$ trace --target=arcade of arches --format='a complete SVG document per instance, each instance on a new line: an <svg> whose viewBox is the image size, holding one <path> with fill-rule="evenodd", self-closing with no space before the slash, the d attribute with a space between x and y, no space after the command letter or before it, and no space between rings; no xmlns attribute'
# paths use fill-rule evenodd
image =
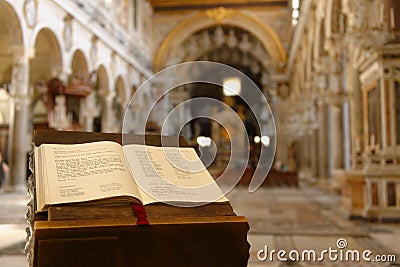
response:
<svg viewBox="0 0 400 267"><path fill-rule="evenodd" d="M129 101L141 84L156 72L176 64L192 61L212 61L226 64L243 72L257 85L268 101L275 119L276 131L270 131L271 138L276 138L277 148L273 168L280 173L296 173L299 179L341 192L343 211L349 216L376 218L400 218L400 38L398 34L400 26L400 2L392 0L341 0L321 1L315 0L209 1L205 4L198 0L178 1L154 0L116 0L112 1L0 0L0 151L10 167L7 180L2 183L1 190L12 191L25 190L27 157L30 150L33 131L37 129L101 132L121 132L124 118L129 121L123 132L140 133L138 125L147 123L147 132L159 132L163 124L164 115L187 99L203 96L220 100L233 108L245 123L249 138L251 156L257 158L256 146L263 145L256 141L261 131L247 105L236 96L225 96L221 87L207 84L192 84L180 86L162 98L147 122L142 110L155 101L174 80L159 80L152 83L153 91L144 94L137 104ZM199 135L218 140L218 147L224 152L226 134L208 119L190 120L199 109L193 107L182 111L168 127L167 134L183 134L194 146ZM241 94L246 95L246 84L242 84ZM225 160L223 155L216 158L221 162ZM189 121L188 125L181 129L182 123ZM226 78L221 72L221 83Z"/></svg>

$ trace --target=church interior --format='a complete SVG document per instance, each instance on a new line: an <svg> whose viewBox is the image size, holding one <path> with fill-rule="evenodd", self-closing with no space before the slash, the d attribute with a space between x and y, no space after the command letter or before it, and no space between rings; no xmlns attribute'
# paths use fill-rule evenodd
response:
<svg viewBox="0 0 400 267"><path fill-rule="evenodd" d="M361 250L369 249L375 254L397 256L394 261L367 266L396 266L400 264L400 142L400 1L392 0L110 0L85 1L80 0L0 0L0 266L28 266L23 248L25 241L25 219L27 180L32 171L28 168L34 130L76 131L109 133L183 135L190 146L200 151L215 179L229 167L229 160L236 157L236 168L242 178L227 196L236 214L246 216L250 226L248 237L250 245L249 267L267 266L256 254L267 244L276 249L323 249L336 245L337 238L346 238L349 247ZM220 65L204 69L195 66L184 73L175 67L192 62L212 62ZM251 194L252 177L258 167L268 173ZM318 266L366 266L360 263L319 262ZM231 122L224 114L225 110L233 111L237 119ZM292 266L317 266L306 262L291 262ZM176 114L165 123L167 115L176 109ZM237 70L240 74L234 76L224 68ZM207 103L190 101L203 98L210 99ZM163 70L171 70L167 75L156 77ZM268 266L287 266L275 261ZM272 153L262 154L263 148Z"/></svg>

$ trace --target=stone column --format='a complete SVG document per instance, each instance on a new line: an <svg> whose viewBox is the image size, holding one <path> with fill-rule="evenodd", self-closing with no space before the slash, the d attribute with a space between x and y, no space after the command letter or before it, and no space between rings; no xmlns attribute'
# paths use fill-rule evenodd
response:
<svg viewBox="0 0 400 267"><path fill-rule="evenodd" d="M116 95L116 93L112 91L111 90L104 98L103 106L102 123L102 132L107 133L116 132L116 128L114 124L115 117L114 115L113 102Z"/></svg>
<svg viewBox="0 0 400 267"><path fill-rule="evenodd" d="M344 148L343 155L344 157L343 162L343 166L345 170L349 170L351 167L351 145L350 124L350 116L349 103L347 99L343 104L342 107L343 114L342 115L343 137L344 145L343 150Z"/></svg>
<svg viewBox="0 0 400 267"><path fill-rule="evenodd" d="M120 117L121 123L121 128L123 125L123 120L125 116L125 115L128 111L129 107L129 103L130 99L124 99L124 100L121 104L121 119Z"/></svg>
<svg viewBox="0 0 400 267"><path fill-rule="evenodd" d="M8 157L10 170L9 175L9 180L5 191L26 191L27 169L27 154L31 149L30 133L28 133L30 103L29 88L29 60L33 55L33 51L23 47L21 48L17 48L14 53L14 63L12 69L12 75L10 99L11 104L10 109L11 114L10 118L9 141Z"/></svg>
<svg viewBox="0 0 400 267"><path fill-rule="evenodd" d="M311 141L311 137L308 132L306 132L304 133L303 142L303 146L302 150L303 150L304 161L303 165L307 179L313 178L311 176L311 157L310 152L309 150Z"/></svg>
<svg viewBox="0 0 400 267"><path fill-rule="evenodd" d="M359 138L361 150L363 150L363 116L362 93L360 87L360 83L358 75L358 71L353 67L353 63L349 60L346 67L347 74L346 87L351 96L349 100L350 126L350 131L352 158L352 167L355 168L355 156L356 138Z"/></svg>
<svg viewBox="0 0 400 267"><path fill-rule="evenodd" d="M163 133L170 135L172 134L172 131L171 126L173 125L165 124L164 125L165 119L172 108L170 105L169 96L167 93L166 95L164 95L162 99L163 103L163 110L164 116L162 116L163 120L159 122L159 125L163 128L164 128L166 127L166 129L164 132L164 129L163 130L162 129Z"/></svg>
<svg viewBox="0 0 400 267"><path fill-rule="evenodd" d="M343 144L342 111L341 106L337 105L329 105L329 144L331 148L329 152L330 166L329 170L343 168Z"/></svg>
<svg viewBox="0 0 400 267"><path fill-rule="evenodd" d="M90 94L85 98L81 100L81 115L83 118L84 131L91 132L93 131L93 126L94 118L96 118L100 113L100 109L96 103L96 97L95 92L93 92Z"/></svg>
<svg viewBox="0 0 400 267"><path fill-rule="evenodd" d="M70 69L64 69L58 76L61 81L63 82L64 86L68 84L68 79L72 73L72 70Z"/></svg>
<svg viewBox="0 0 400 267"><path fill-rule="evenodd" d="M305 174L306 162L306 155L307 151L306 150L305 139L306 139L305 135L303 135L296 139L296 150L297 160L296 158L297 165L297 169L300 176L300 178L304 179Z"/></svg>
<svg viewBox="0 0 400 267"><path fill-rule="evenodd" d="M318 140L317 131L313 129L310 134L310 144L311 170L311 175L313 179L317 177L318 175L318 161L319 163L318 156Z"/></svg>
<svg viewBox="0 0 400 267"><path fill-rule="evenodd" d="M318 159L319 159L318 166L318 175L321 182L327 182L330 175L329 172L329 163L328 158L329 154L328 131L328 114L327 107L326 103L321 101L317 103L318 115Z"/></svg>
<svg viewBox="0 0 400 267"><path fill-rule="evenodd" d="M286 126L284 120L288 115L288 109L286 108L288 101L279 96L275 96L274 103L271 103L270 108L275 111L273 114L275 118L276 132L277 139L276 148L275 161L280 163L286 166L293 166L293 159L294 158L290 159L289 151L290 147L293 143L294 139L294 135L289 133L284 129L287 125Z"/></svg>
<svg viewBox="0 0 400 267"><path fill-rule="evenodd" d="M84 117L84 128L83 130L87 132L93 132L93 118L88 116Z"/></svg>

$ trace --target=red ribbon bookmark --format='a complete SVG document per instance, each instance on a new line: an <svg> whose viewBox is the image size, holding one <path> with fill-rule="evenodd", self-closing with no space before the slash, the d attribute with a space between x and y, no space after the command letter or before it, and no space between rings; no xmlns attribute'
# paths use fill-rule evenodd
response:
<svg viewBox="0 0 400 267"><path fill-rule="evenodd" d="M149 225L149 221L148 221L146 212L143 205L141 204L136 203L132 203L132 207L135 214L136 214L137 220L137 225Z"/></svg>

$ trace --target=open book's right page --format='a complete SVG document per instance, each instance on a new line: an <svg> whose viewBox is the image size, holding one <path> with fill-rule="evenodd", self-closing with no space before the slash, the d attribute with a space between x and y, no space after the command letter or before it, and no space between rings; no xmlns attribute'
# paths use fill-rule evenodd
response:
<svg viewBox="0 0 400 267"><path fill-rule="evenodd" d="M128 167L132 175L139 187L143 204L147 204L157 202L165 202L190 203L188 202L200 203L223 202L228 201L212 177L204 166L193 148L165 147L159 147L139 145L125 145L123 148Z"/></svg>

